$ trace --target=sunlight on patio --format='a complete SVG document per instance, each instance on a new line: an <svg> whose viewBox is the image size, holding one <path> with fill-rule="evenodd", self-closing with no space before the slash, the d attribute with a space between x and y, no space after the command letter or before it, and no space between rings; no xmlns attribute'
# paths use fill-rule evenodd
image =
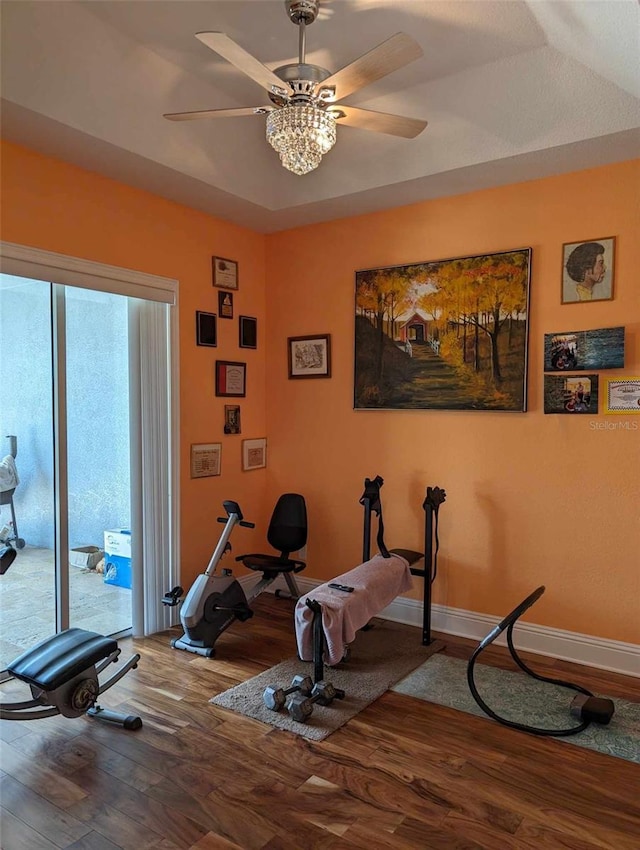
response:
<svg viewBox="0 0 640 850"><path fill-rule="evenodd" d="M55 598L54 553L49 549L27 546L18 552L13 564L0 580L0 670L5 669L10 662L24 651L55 632ZM104 583L102 574L92 570L69 566L70 625L107 635L131 628L131 590Z"/></svg>

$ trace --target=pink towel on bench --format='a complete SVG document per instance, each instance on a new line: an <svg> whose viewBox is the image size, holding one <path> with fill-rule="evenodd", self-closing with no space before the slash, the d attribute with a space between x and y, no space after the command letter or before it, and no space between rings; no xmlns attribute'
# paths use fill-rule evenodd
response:
<svg viewBox="0 0 640 850"><path fill-rule="evenodd" d="M308 598L316 601L322 606L323 624L325 639L325 662L331 666L342 661L346 646L353 641L358 631L400 594L411 588L413 584L408 561L396 554L388 558L377 555L370 560L330 581L354 587L353 593L346 593L329 587L329 583L323 584L298 599L295 611L295 624L298 653L302 661L313 661L313 613L304 601Z"/></svg>

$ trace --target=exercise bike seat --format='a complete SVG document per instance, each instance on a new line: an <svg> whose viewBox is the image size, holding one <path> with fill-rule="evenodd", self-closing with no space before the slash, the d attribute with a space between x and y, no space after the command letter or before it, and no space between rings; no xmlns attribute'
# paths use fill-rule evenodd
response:
<svg viewBox="0 0 640 850"><path fill-rule="evenodd" d="M117 641L99 634L78 628L70 628L42 641L21 655L10 664L7 669L12 676L46 692L54 691L100 661L118 651Z"/></svg>
<svg viewBox="0 0 640 850"><path fill-rule="evenodd" d="M298 573L306 567L305 561L289 557L291 552L297 552L307 543L307 517L305 500L301 494L287 493L280 496L273 511L267 534L268 544L280 554L253 553L237 556L235 561L240 561L249 569L262 572L267 576L282 573Z"/></svg>
<svg viewBox="0 0 640 850"><path fill-rule="evenodd" d="M299 560L261 554L247 554L249 555L238 556L235 560L242 561L243 565L252 570L268 573L273 572L279 573L292 572L296 573L301 571L305 568L306 563Z"/></svg>

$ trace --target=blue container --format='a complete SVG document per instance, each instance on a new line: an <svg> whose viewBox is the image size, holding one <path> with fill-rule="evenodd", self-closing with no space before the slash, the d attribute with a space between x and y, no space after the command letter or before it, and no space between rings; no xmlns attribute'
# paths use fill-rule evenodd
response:
<svg viewBox="0 0 640 850"><path fill-rule="evenodd" d="M104 551L105 569L103 579L104 583L131 589L131 535L130 531L123 529L104 531Z"/></svg>

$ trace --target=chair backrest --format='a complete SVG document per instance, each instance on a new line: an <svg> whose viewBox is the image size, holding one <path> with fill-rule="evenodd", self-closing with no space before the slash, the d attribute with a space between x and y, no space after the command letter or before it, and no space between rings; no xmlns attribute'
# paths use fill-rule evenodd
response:
<svg viewBox="0 0 640 850"><path fill-rule="evenodd" d="M267 539L270 545L288 558L289 552L296 552L307 543L307 521L306 504L303 496L295 493L287 493L280 496L273 511L267 534Z"/></svg>

